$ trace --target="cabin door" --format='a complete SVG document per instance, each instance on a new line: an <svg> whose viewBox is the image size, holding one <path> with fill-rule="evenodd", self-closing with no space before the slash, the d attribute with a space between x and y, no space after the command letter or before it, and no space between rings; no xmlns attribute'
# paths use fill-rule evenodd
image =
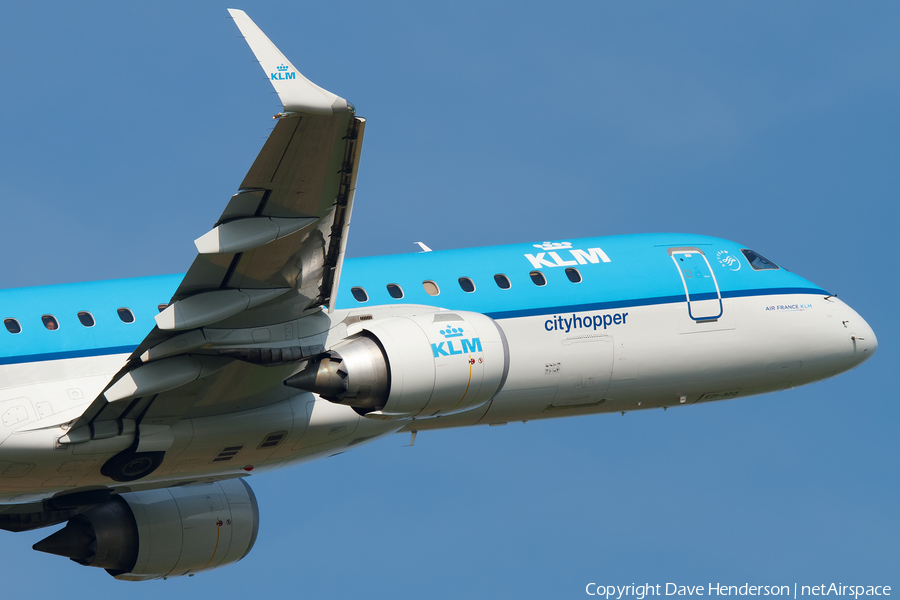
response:
<svg viewBox="0 0 900 600"><path fill-rule="evenodd" d="M696 321L710 321L719 319L722 315L723 309L720 291L714 274L706 257L702 251L697 248L670 248L668 251L679 273L685 292L689 316Z"/></svg>

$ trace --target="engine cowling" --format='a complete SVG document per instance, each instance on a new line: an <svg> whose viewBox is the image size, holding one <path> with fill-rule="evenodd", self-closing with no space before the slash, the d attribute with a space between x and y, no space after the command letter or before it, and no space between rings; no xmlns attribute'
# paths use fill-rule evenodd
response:
<svg viewBox="0 0 900 600"><path fill-rule="evenodd" d="M104 568L117 579L136 581L191 574L212 569L236 562L248 554L255 542L258 530L258 508L255 496L250 488L242 479L120 494L108 502L94 506L68 521L65 527L34 545L35 550L65 556L82 565Z"/></svg>
<svg viewBox="0 0 900 600"><path fill-rule="evenodd" d="M362 414L377 411L385 415L447 415L473 408L489 400L501 389L509 370L509 351L504 333L493 320L482 314L462 311L442 312L405 316L367 323L361 332L335 345L327 355L312 361L302 370L285 381L286 385L313 392L330 401L351 406Z"/></svg>

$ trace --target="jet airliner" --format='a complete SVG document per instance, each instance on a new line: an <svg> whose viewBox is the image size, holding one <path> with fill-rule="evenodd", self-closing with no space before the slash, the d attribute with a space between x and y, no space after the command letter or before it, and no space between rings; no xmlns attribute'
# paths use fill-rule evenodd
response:
<svg viewBox="0 0 900 600"><path fill-rule="evenodd" d="M877 349L876 335L861 316L834 295L737 242L694 234L664 233L537 241L512 245L344 260L365 125L350 103L308 81L241 10L229 11L283 103L274 130L212 229L194 242L198 252L187 274L0 291L0 515L2 529L21 531L66 524L33 547L132 581L193 574L237 562L253 549L260 515L248 478L254 474L334 454L393 433L582 415L677 407L777 391L831 377L867 361Z"/></svg>

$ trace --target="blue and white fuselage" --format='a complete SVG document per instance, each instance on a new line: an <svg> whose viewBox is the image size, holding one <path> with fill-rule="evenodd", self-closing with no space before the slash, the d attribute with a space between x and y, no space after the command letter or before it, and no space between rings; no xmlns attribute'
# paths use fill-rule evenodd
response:
<svg viewBox="0 0 900 600"><path fill-rule="evenodd" d="M252 549L260 526L259 508L246 479L250 474L337 453L391 433L464 426L686 405L771 392L823 379L860 364L876 351L876 337L862 318L832 294L731 241L689 234L653 234L591 238L344 260L366 123L349 101L307 80L242 10L228 11L283 105L262 148L209 230L194 241L197 252L186 274L0 291L0 530L23 531L67 523L33 547L133 581L195 574L239 561Z"/></svg>
<svg viewBox="0 0 900 600"><path fill-rule="evenodd" d="M161 487L180 480L240 475L329 454L386 433L673 406L766 393L819 380L856 366L873 354L878 344L873 331L855 311L827 291L762 259L753 267L753 253L730 241L689 234L643 234L345 260L335 310L246 331L240 348L278 348L279 340L269 332L290 329L293 338L313 340L328 349L368 327L377 332L378 322L452 313L485 315L495 322L507 354L500 390L462 410L426 411L404 418L389 414L362 415L348 406L324 401L315 394L293 390L251 403L246 411L191 408L166 425L171 435L163 465L131 489ZM100 466L135 440L127 431L81 443L65 443L67 431L156 324L153 320L183 278L178 275L0 291L0 314L7 324L0 349L0 496L1 502L26 502L75 488L108 484ZM473 364L494 359L462 319L451 333L451 322L419 353L429 360L450 360L461 354ZM222 335L211 325L206 348L226 347L224 340L243 335L232 330ZM135 315L132 323L122 321L120 308ZM150 432L152 424L134 416L142 430ZM49 315L59 324L53 329L44 324ZM275 433L278 443L268 446L263 441ZM473 386L471 364L465 394ZM90 313L87 327L78 313ZM230 457L225 449L240 448Z"/></svg>

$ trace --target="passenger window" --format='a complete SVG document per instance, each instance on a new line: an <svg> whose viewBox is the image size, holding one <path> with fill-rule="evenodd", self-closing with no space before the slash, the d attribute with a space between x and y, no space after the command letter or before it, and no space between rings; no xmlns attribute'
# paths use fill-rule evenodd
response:
<svg viewBox="0 0 900 600"><path fill-rule="evenodd" d="M565 273L568 279L573 283L579 283L582 281L582 277L580 273L577 269L573 268L566 268Z"/></svg>
<svg viewBox="0 0 900 600"><path fill-rule="evenodd" d="M57 320L53 315L46 314L41 317L42 322L46 329L53 331L59 329L59 324Z"/></svg>
<svg viewBox="0 0 900 600"><path fill-rule="evenodd" d="M16 319L12 318L8 318L4 320L4 324L6 328L9 332L13 334L17 334L22 331L20 323Z"/></svg>
<svg viewBox="0 0 900 600"><path fill-rule="evenodd" d="M134 322L135 318L133 313L130 309L126 308L120 308L116 310L120 320L124 323L129 324Z"/></svg>
<svg viewBox="0 0 900 600"><path fill-rule="evenodd" d="M467 293L471 293L475 291L475 285L472 279L467 277L462 277L458 279L458 281L460 286L463 291Z"/></svg>
<svg viewBox="0 0 900 600"><path fill-rule="evenodd" d="M545 286L547 282L545 276L541 272L537 271L532 271L529 275L534 284L538 286Z"/></svg>
<svg viewBox="0 0 900 600"><path fill-rule="evenodd" d="M502 274L495 274L494 279L497 285L501 289L510 289L511 283L509 279L506 275Z"/></svg>
<svg viewBox="0 0 900 600"><path fill-rule="evenodd" d="M399 285L395 284L387 284L387 290L391 297L397 299L401 299L404 295L402 290Z"/></svg>
<svg viewBox="0 0 900 600"><path fill-rule="evenodd" d="M351 292L354 298L359 302L368 302L368 296L366 292L363 288L359 287L352 287Z"/></svg>
<svg viewBox="0 0 900 600"><path fill-rule="evenodd" d="M77 313L78 318L81 323L84 327L92 327L95 325L95 321L90 312L82 311Z"/></svg>
<svg viewBox="0 0 900 600"><path fill-rule="evenodd" d="M440 294L440 290L438 286L435 282L430 280L425 280L427 281L423 281L423 287L426 293L431 296L436 296Z"/></svg>
<svg viewBox="0 0 900 600"><path fill-rule="evenodd" d="M759 254L749 249L741 249L741 251L750 264L751 267L755 270L771 270L780 269L777 265L766 259Z"/></svg>

